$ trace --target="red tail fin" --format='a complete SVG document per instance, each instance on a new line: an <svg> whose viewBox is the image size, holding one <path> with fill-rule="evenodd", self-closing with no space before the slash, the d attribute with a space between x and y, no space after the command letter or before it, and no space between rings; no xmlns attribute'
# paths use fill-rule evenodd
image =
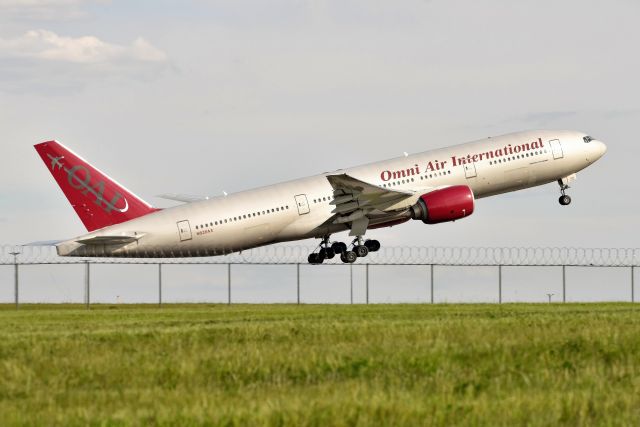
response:
<svg viewBox="0 0 640 427"><path fill-rule="evenodd" d="M63 145L55 141L48 141L35 145L35 148L78 215L88 231L93 231L111 225L121 223L151 213L157 210L81 158Z"/></svg>

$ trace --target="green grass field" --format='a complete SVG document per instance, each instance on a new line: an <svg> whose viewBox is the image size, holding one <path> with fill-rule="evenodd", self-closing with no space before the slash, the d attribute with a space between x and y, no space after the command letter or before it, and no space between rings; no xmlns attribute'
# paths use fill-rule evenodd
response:
<svg viewBox="0 0 640 427"><path fill-rule="evenodd" d="M26 306L17 311L10 306L0 306L0 425L342 425L638 425L640 421L640 307L629 304L516 305L372 305L368 306L216 305L133 306L96 306L89 311L77 306Z"/></svg>

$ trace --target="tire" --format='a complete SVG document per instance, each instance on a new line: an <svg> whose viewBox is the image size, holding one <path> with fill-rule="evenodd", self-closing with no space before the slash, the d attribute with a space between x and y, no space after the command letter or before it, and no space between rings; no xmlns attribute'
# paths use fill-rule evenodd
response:
<svg viewBox="0 0 640 427"><path fill-rule="evenodd" d="M345 251L343 254L345 259L347 263L352 263L356 261L357 260L357 256L355 252L353 251Z"/></svg>
<svg viewBox="0 0 640 427"><path fill-rule="evenodd" d="M335 251L330 247L325 249L325 255L326 259L333 259L335 255Z"/></svg>
<svg viewBox="0 0 640 427"><path fill-rule="evenodd" d="M369 249L364 245L359 245L354 248L356 256L359 257L365 257L368 255L369 251Z"/></svg>
<svg viewBox="0 0 640 427"><path fill-rule="evenodd" d="M343 248L343 243L341 242L334 242L333 244L332 242L331 248L335 253L336 254L341 254L344 252L345 248Z"/></svg>
<svg viewBox="0 0 640 427"><path fill-rule="evenodd" d="M324 262L324 257L323 257L318 253L313 253L308 256L308 262L311 264L322 264L323 260Z"/></svg>
<svg viewBox="0 0 640 427"><path fill-rule="evenodd" d="M379 241L375 240L368 240L364 243L370 253L371 252L375 252L379 250L381 245L380 245Z"/></svg>
<svg viewBox="0 0 640 427"><path fill-rule="evenodd" d="M571 197L567 195L564 195L559 198L559 203L564 206L569 205L571 202Z"/></svg>

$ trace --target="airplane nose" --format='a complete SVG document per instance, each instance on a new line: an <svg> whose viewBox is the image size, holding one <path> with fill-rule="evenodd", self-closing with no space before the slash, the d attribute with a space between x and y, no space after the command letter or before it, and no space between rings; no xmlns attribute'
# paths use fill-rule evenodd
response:
<svg viewBox="0 0 640 427"><path fill-rule="evenodd" d="M607 149L606 145L602 142L596 139L592 139L586 144L584 146L586 161L592 163L596 161L602 157L605 153Z"/></svg>
<svg viewBox="0 0 640 427"><path fill-rule="evenodd" d="M606 153L607 149L606 145L602 142L598 140L594 140L596 141L592 141L592 149L594 152L595 157L594 160L596 160L600 158Z"/></svg>

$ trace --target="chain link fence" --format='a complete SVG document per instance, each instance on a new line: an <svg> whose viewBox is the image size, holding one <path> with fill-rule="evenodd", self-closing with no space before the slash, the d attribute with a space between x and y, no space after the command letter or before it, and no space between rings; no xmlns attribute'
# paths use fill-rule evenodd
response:
<svg viewBox="0 0 640 427"><path fill-rule="evenodd" d="M473 266L580 266L605 267L628 267L640 265L640 248L590 248L556 247L544 248L524 247L383 247L379 251L370 253L367 257L356 262L377 265L424 265ZM272 245L223 256L183 258L98 258L58 257L53 246L25 246L5 245L0 247L0 265L14 264L16 260L21 264L56 264L83 263L88 259L91 263L126 264L289 264L305 263L308 255L316 247L299 245ZM330 264L341 264L339 257L324 262Z"/></svg>
<svg viewBox="0 0 640 427"><path fill-rule="evenodd" d="M567 273L568 269L581 270L592 268L603 270L628 270L629 275L615 276L619 286L625 286L625 296L616 299L635 302L635 269L640 263L640 249L630 248L538 248L516 247L497 248L483 247L385 247L352 264L343 264L337 256L321 265L310 266L306 264L307 255L315 248L301 245L277 245L258 248L224 256L194 258L86 258L58 257L53 246L28 246L4 245L0 248L0 266L13 267L13 281L5 284L13 287L13 303L17 306L22 302L36 302L33 297L20 300L21 274L36 266L49 266L51 278L55 278L54 265L79 265L73 269L82 269L83 281L83 301L88 307L92 301L91 296L92 278L96 279L96 271L91 266L114 265L147 266L144 274L149 275L149 267L157 288L157 296L148 303L176 302L169 298L163 297L164 273L168 265L183 265L193 270L198 265L213 265L224 270L224 274L218 273L217 283L226 288L224 297L219 297L215 302L233 303L234 284L247 272L246 268L264 269L268 265L291 266L275 276L269 276L271 281L292 280L295 284L295 298L292 294L280 302L304 303L301 297L301 283L322 279L323 275L329 280L336 280L336 269L340 270L340 277L346 276L350 288L347 303L354 303L354 270L358 284L363 288L358 302L364 303L389 301L372 301L370 297L370 285L374 274L385 278L386 285L391 287L395 279L411 268L422 268L420 296L414 301L427 303L448 302L437 299L436 283L443 277L436 277L436 272L466 269L472 280L482 275L489 275L494 287L489 302L502 303L504 298L505 270L513 271L520 267L528 267L537 270L557 270L553 278L559 285L553 293L546 293L548 300L567 302ZM388 278L381 270L385 268L396 268L395 277ZM605 280L601 287L605 293L612 280ZM97 274L106 274L104 269Z"/></svg>

